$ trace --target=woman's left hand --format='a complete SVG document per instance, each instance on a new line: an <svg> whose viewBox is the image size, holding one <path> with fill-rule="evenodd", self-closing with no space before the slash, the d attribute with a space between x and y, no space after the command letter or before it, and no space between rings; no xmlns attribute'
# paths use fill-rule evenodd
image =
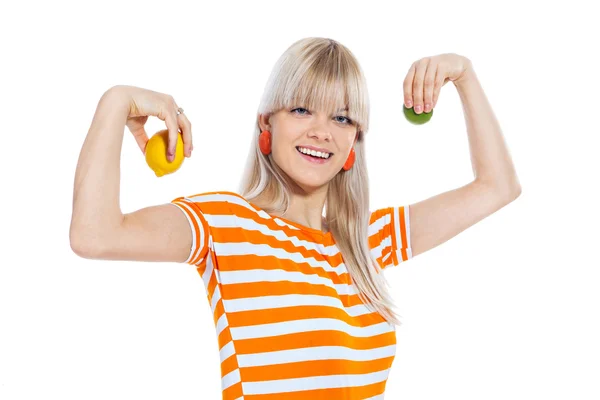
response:
<svg viewBox="0 0 600 400"><path fill-rule="evenodd" d="M440 90L448 81L452 81L455 85L472 71L472 65L470 60L463 56L453 53L444 54L423 58L414 62L408 72L403 84L404 92L404 104L408 108L414 107L415 113L419 114L424 111L429 112L436 106Z"/></svg>

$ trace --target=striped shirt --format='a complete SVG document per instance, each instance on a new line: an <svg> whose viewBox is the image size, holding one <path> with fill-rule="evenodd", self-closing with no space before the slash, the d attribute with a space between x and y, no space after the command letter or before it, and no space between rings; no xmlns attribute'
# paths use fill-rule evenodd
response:
<svg viewBox="0 0 600 400"><path fill-rule="evenodd" d="M395 327L377 313L370 312L358 296L332 235L267 213L234 192L220 191L175 198L171 203L181 209L188 219L193 235L191 250L186 263L196 267L203 280L214 320L220 352L223 400L324 399L382 399L396 347ZM381 267L395 266L411 257L408 205L378 209L370 214L369 247Z"/></svg>

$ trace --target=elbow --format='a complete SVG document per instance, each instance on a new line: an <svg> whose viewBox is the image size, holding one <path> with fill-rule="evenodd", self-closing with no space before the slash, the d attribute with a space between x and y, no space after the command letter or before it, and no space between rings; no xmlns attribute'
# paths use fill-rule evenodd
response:
<svg viewBox="0 0 600 400"><path fill-rule="evenodd" d="M100 259L100 253L97 245L93 245L94 241L86 239L84 234L79 231L71 230L70 233L70 238L69 236L71 250L77 255L82 258L89 259Z"/></svg>
<svg viewBox="0 0 600 400"><path fill-rule="evenodd" d="M92 258L87 254L89 254L88 251L79 245L77 243L77 245L72 242L71 241L70 246L72 251L78 256L82 258L88 259Z"/></svg>
<svg viewBox="0 0 600 400"><path fill-rule="evenodd" d="M78 256L82 258L90 258L88 255L88 251L83 245L78 242L76 242L71 239L70 242L70 246L72 251Z"/></svg>
<svg viewBox="0 0 600 400"><path fill-rule="evenodd" d="M508 185L508 189L506 191L507 200L511 202L515 200L521 195L522 191L520 183L515 178L515 180L512 184Z"/></svg>
<svg viewBox="0 0 600 400"><path fill-rule="evenodd" d="M510 194L511 192L511 201L515 200L517 198L521 195L522 191L521 187L520 182L517 176L515 175L511 181L511 183L509 186L511 189Z"/></svg>
<svg viewBox="0 0 600 400"><path fill-rule="evenodd" d="M501 181L495 180L491 180L485 181L480 179L479 181L484 185L488 187L492 191L496 194L496 196L504 202L509 203L517 199L521 195L522 191L521 186L518 180L514 179L509 181L505 180Z"/></svg>
<svg viewBox="0 0 600 400"><path fill-rule="evenodd" d="M496 191L497 195L497 197L501 199L503 203L507 204L512 202L516 200L521 194L521 187L519 186L515 186L513 187L505 188L502 190L498 190Z"/></svg>
<svg viewBox="0 0 600 400"><path fill-rule="evenodd" d="M522 191L520 184L515 190L514 195L514 199L518 198L521 195Z"/></svg>
<svg viewBox="0 0 600 400"><path fill-rule="evenodd" d="M520 185L514 187L509 190L502 192L501 196L503 200L506 204L510 203L514 201L520 196L522 191Z"/></svg>
<svg viewBox="0 0 600 400"><path fill-rule="evenodd" d="M70 242L70 246L72 251L78 256L82 258L89 259L93 258L91 254L92 252L90 248L86 244L81 242L79 239L74 239L71 235Z"/></svg>

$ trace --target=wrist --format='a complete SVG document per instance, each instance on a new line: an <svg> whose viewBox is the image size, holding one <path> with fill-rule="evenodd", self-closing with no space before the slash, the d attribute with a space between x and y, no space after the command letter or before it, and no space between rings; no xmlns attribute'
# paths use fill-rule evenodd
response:
<svg viewBox="0 0 600 400"><path fill-rule="evenodd" d="M107 119L116 119L124 123L125 123L129 115L130 108L129 104L129 100L125 92L122 87L115 86L107 90L101 97L97 106L96 114L102 120ZM95 115L94 119L98 118Z"/></svg>
<svg viewBox="0 0 600 400"><path fill-rule="evenodd" d="M465 71L460 78L454 81L453 82L455 86L458 90L462 89L465 86L477 80L477 78L475 72L472 67L468 67Z"/></svg>
<svg viewBox="0 0 600 400"><path fill-rule="evenodd" d="M129 113L129 98L126 91L126 86L120 85L116 85L105 91L101 98L99 102L99 107L107 107L115 111L119 110L124 112L127 117Z"/></svg>

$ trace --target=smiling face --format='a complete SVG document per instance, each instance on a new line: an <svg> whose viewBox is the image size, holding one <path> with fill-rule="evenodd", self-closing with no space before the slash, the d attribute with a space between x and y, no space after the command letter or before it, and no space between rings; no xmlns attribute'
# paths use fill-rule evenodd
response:
<svg viewBox="0 0 600 400"><path fill-rule="evenodd" d="M291 107L282 109L268 116L259 115L259 124L261 131L268 130L272 133L272 156L276 164L306 192L312 192L319 189L326 189L329 182L342 168L356 139L357 127L355 123L347 117L347 110L341 110L333 114L328 114L324 112L303 107Z"/></svg>

